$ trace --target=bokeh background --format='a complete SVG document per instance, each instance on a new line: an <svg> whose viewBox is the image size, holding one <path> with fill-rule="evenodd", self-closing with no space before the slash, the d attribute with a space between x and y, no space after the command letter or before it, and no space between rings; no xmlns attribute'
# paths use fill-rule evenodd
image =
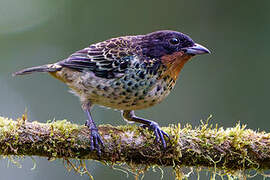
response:
<svg viewBox="0 0 270 180"><path fill-rule="evenodd" d="M180 31L189 35L197 42L207 47L212 51L211 55L198 56L185 65L177 84L169 97L162 103L151 108L137 112L138 115L157 121L162 127L172 123L190 123L194 126L199 126L201 118L205 120L210 114L214 115L211 121L225 127L233 126L239 121L250 128L269 131L269 115L270 85L269 81L270 53L269 49L270 35L270 1L266 0L256 1L249 0L241 1L228 0L224 1L211 0L207 1L189 1L177 0L173 1L155 0L144 1L140 0L135 1L121 0L110 1L56 0L39 1L35 0L0 0L0 115L15 118L19 117L27 109L30 121L35 120L45 122L49 119L68 119L75 123L83 124L87 118L81 109L78 99L69 93L65 85L46 74L36 74L32 76L12 77L11 73L22 68L59 61L75 51L83 48L92 43L123 35L143 34L162 29L168 29ZM15 179L26 180L36 180L61 179L70 180L89 179L86 175L82 176L67 171L60 160L49 162L43 158L33 157L37 162L36 170L31 170L33 164L31 158L27 158L21 163L23 168L18 168L4 159L0 160L0 179L11 180ZM126 178L126 174L91 160L88 164L89 170L96 179L134 179L132 175ZM125 124L118 112L97 107L93 111L93 115L97 124L109 123L115 125ZM145 174L145 179L158 179L161 175L158 169L156 173L151 171ZM171 168L164 168L164 180L174 179ZM201 179L209 179L208 175L201 175ZM193 175L190 179L195 179L197 175ZM254 179L263 179L258 176Z"/></svg>

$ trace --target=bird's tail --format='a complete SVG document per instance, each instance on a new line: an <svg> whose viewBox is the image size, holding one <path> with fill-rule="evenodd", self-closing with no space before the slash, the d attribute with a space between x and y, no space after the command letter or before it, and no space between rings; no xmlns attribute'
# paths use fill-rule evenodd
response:
<svg viewBox="0 0 270 180"><path fill-rule="evenodd" d="M14 75L12 76L21 75L30 74L34 72L54 72L58 71L62 69L62 66L57 64L57 63L53 64L48 64L40 66L33 67L24 69L16 72L12 74Z"/></svg>

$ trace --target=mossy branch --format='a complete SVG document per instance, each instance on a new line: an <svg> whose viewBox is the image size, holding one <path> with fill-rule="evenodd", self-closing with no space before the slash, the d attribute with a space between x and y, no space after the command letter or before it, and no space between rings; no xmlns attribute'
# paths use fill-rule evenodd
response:
<svg viewBox="0 0 270 180"><path fill-rule="evenodd" d="M108 125L99 126L99 130L106 146L102 151L102 155L100 158L96 152L89 151L89 130L84 126L73 124L64 120L50 123L27 122L25 118L21 118L16 121L0 117L0 155L39 156L47 157L50 159L54 158L75 159L92 159L109 163L125 163L135 165L145 165L150 166L154 165L179 167L182 166L188 167L192 166L201 167L211 167L231 172L239 170L255 169L260 171L270 169L270 134L263 132L256 132L238 124L235 127L226 129L209 127L206 123L197 128L193 129L189 125L183 128L179 126L164 127L163 130L170 135L170 140L165 151L160 144L155 143L153 133L136 126L121 126L115 127Z"/></svg>

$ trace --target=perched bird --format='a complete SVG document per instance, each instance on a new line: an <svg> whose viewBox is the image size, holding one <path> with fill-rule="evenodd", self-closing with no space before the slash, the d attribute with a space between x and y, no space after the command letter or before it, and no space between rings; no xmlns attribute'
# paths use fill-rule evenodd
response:
<svg viewBox="0 0 270 180"><path fill-rule="evenodd" d="M121 110L122 115L125 120L137 122L153 131L156 137L156 142L161 142L164 148L166 147L166 142L164 137L169 135L160 129L159 125L155 122L135 116L134 110L147 108L161 102L170 92L174 86L181 70L186 62L195 55L210 53L208 49L196 43L188 36L179 32L166 30L149 33L145 35L125 36L111 39L91 45L70 55L69 57L61 61L54 63L25 69L14 73L14 75L20 75L29 74L33 72L47 72L56 78L67 84L74 94L78 96L81 102L82 108L87 114L88 118L86 125L90 130L90 134L91 150L97 150L100 155L102 145L103 141L93 120L90 112L93 105L99 105L119 110Z"/></svg>

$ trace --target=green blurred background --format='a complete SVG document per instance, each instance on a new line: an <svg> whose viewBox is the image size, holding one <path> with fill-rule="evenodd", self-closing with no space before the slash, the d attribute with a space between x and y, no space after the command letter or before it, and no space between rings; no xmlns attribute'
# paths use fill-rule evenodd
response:
<svg viewBox="0 0 270 180"><path fill-rule="evenodd" d="M35 119L45 123L48 119L67 119L82 125L86 119L85 115L81 109L78 99L69 93L65 85L46 74L36 74L32 76L12 77L11 73L25 67L35 66L58 61L66 57L75 51L83 48L92 43L123 35L145 34L156 30L169 29L183 32L189 35L197 42L209 48L213 54L196 57L186 65L176 86L169 97L162 103L152 108L137 112L138 115L157 121L162 127L172 123L190 123L195 126L199 125L201 119L205 119L213 113L212 123L217 123L221 126L228 127L233 126L239 121L250 128L269 131L269 106L270 94L269 73L270 60L269 56L270 24L270 1L266 0L256 1L235 1L231 0L221 1L214 0L198 1L168 1L160 0L138 1L118 0L113 1L67 0L49 0L45 1L29 0L0 0L0 98L0 115L15 118L21 116L27 107L30 122ZM12 180L16 179L25 180L38 179L42 180L55 179L73 180L78 179L89 179L86 175L82 177L65 169L61 161L49 162L44 158L35 157L37 164L36 170L31 170L33 164L31 158L27 158L22 162L23 168L18 168L11 164L7 168L8 160L0 160L0 179ZM97 179L133 179L132 175L126 178L126 174L90 160L88 164L89 170L93 175ZM101 108L95 106L93 115L97 124L109 123L114 125L125 124L118 112ZM146 172L145 179L160 179L160 171L154 172ZM174 179L171 168L165 168L164 180ZM200 179L209 179L209 176L202 175ZM196 179L195 174L190 179Z"/></svg>

